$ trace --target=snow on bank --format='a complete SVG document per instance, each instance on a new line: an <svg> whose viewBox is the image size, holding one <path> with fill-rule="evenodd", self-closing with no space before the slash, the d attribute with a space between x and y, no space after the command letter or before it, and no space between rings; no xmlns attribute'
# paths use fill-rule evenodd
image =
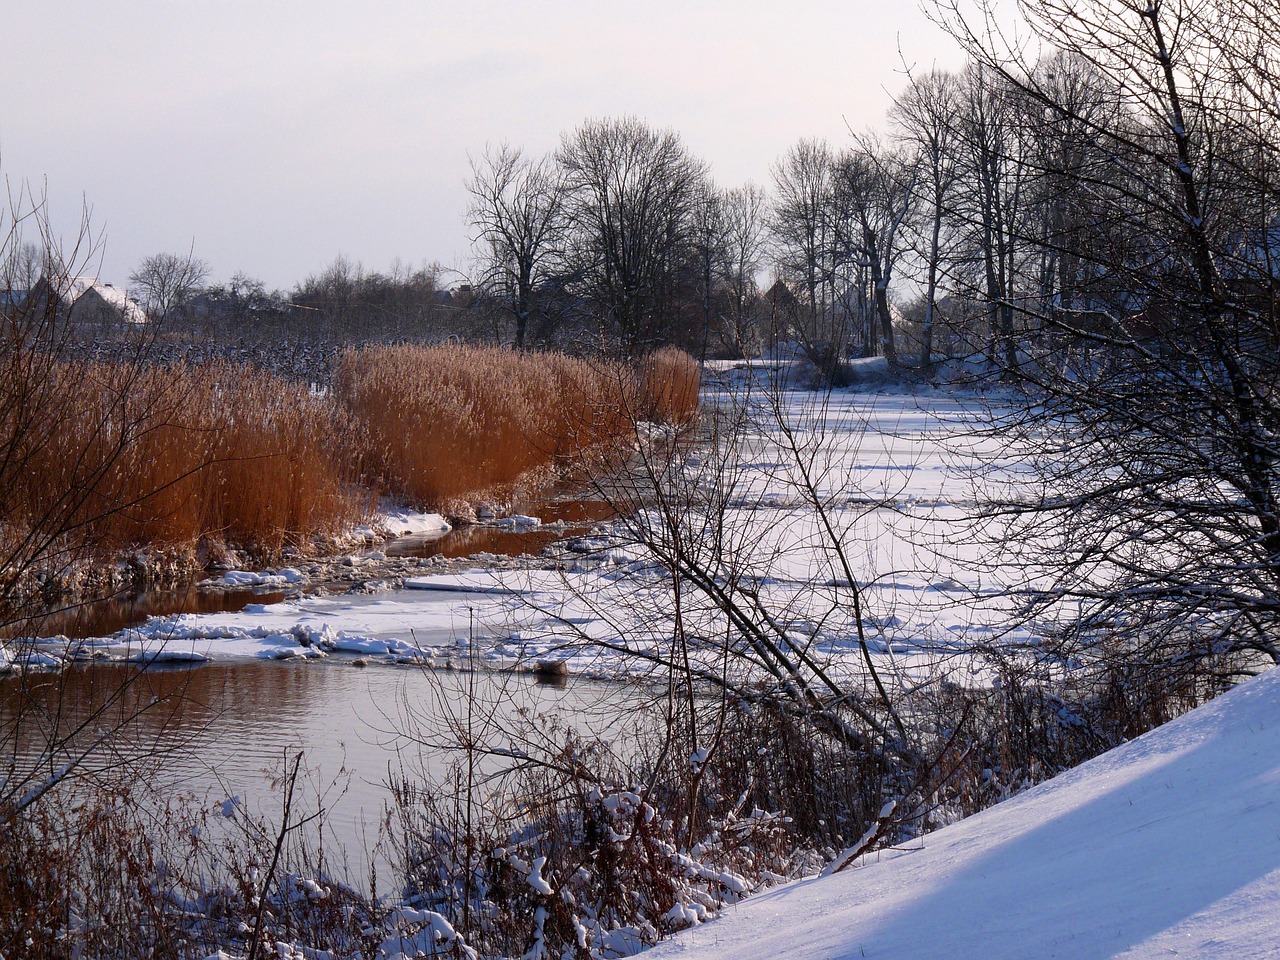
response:
<svg viewBox="0 0 1280 960"><path fill-rule="evenodd" d="M406 536L444 535L453 529L443 516L437 513L425 513L398 506L383 506L368 524L356 528L354 532L358 537L369 539Z"/></svg>
<svg viewBox="0 0 1280 960"><path fill-rule="evenodd" d="M846 543L862 593L865 631L871 648L905 683L964 668L981 682L975 657L962 662L960 653L993 640L1034 641L1024 624L1008 629L1016 600L979 562L984 545L973 533L974 475L1003 482L1017 478L1001 460L1003 445L981 432L987 409L976 396L836 394L828 397L797 391L782 398L790 420L825 442L813 448L814 474ZM451 662L463 651L497 665L548 658L568 662L569 668L608 676L629 668L670 634L670 582L626 541L625 522L610 536L603 528L560 546L562 572L498 570L413 579L404 590L361 596L298 598L228 614L154 619L141 627L80 645L79 653L116 658L149 658L169 653L191 657L316 657L332 651L376 652L397 663L406 658ZM692 454L684 465L692 483L733 484L720 527L722 539L776 611L785 611L787 625L816 656L853 671L862 670L843 572L834 565L782 438L767 424L744 438L722 473ZM440 516L389 510L379 525L398 533L443 532L448 526ZM233 571L221 577L226 585L285 586L293 571L260 574ZM702 611L687 597L685 612L711 636L721 635L714 605ZM502 520L513 527L537 529L538 518L519 516Z"/></svg>
<svg viewBox="0 0 1280 960"><path fill-rule="evenodd" d="M1022 960L1026 958L1193 957L1237 960L1280 956L1280 671L1272 671L1165 726L980 814L926 836L909 850L881 854L835 876L799 882L758 897L706 925L680 935L647 955L652 959L796 960L849 958Z"/></svg>
<svg viewBox="0 0 1280 960"><path fill-rule="evenodd" d="M449 592L402 592L365 596L295 598L271 604L251 604L236 612L153 617L139 627L122 630L112 636L75 641L62 641L73 656L136 661L187 659L315 659L337 652L385 657L391 662L421 661L458 656L458 648L467 644L472 609L484 596L457 588Z"/></svg>

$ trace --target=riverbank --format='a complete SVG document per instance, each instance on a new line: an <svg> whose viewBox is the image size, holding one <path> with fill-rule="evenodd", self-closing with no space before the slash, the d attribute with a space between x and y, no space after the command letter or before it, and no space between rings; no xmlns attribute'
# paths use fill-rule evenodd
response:
<svg viewBox="0 0 1280 960"><path fill-rule="evenodd" d="M0 446L7 451L0 471L0 635L31 633L44 613L127 592L170 590L190 584L199 572L238 570L273 563L289 566L362 552L362 543L403 535L407 511L394 517L384 504L407 503L471 523L518 517L517 500L584 470L600 472L627 455L649 418L684 423L696 411L699 370L689 356L667 347L636 367L616 361L458 346L371 347L345 351L331 387L318 390L245 366L214 362L200 366L153 364L142 354L131 363L72 362L33 333L32 342L6 346L13 373L0 388Z"/></svg>
<svg viewBox="0 0 1280 960"><path fill-rule="evenodd" d="M1028 957L1233 960L1274 958L1280 938L1280 836L1276 836L1276 784L1280 776L1280 671L1271 670L1188 714L1003 803L909 843L868 855L837 875L806 879L754 898L713 921L680 934L648 954L654 960L807 960L817 957L850 958L1023 960Z"/></svg>

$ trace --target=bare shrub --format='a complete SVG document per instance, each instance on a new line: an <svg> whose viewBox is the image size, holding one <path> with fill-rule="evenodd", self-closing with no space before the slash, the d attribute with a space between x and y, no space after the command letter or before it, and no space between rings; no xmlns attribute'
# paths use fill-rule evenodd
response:
<svg viewBox="0 0 1280 960"><path fill-rule="evenodd" d="M526 354L485 347L402 345L349 350L342 356L335 380L337 395L367 429L371 445L369 460L387 485L423 504L443 506L464 497L507 494L524 478L594 445L625 441L632 423L626 413L632 407L630 377L620 366L603 362L591 363L556 354Z"/></svg>
<svg viewBox="0 0 1280 960"><path fill-rule="evenodd" d="M651 420L679 424L689 422L698 410L701 372L696 360L686 352L675 347L665 346L647 355L640 365L640 412Z"/></svg>
<svg viewBox="0 0 1280 960"><path fill-rule="evenodd" d="M378 956L381 941L413 936L420 925L395 914L372 892L364 893L330 875L324 853L295 828L314 824L317 814L284 808L282 821L246 813L239 805L200 803L189 797L170 798L162 804L128 789L94 787L82 782L64 795L68 803L42 806L0 828L0 952L11 960L43 960L50 957L117 958L129 957L200 958L224 950L240 956L279 956L304 947L338 956Z"/></svg>
<svg viewBox="0 0 1280 960"><path fill-rule="evenodd" d="M428 785L404 780L394 785L397 802L394 830L403 859L409 902L440 912L482 956L627 956L672 932L700 922L765 885L808 872L817 862L792 833L790 819L747 804L746 794L711 804L691 839L681 815L694 767L671 752L670 730L652 729L641 746L668 761L655 768L643 756L624 761L614 746L542 718L509 732L515 739L506 755L520 758L502 774L490 774L478 785L474 773L487 749L474 742L450 774Z"/></svg>

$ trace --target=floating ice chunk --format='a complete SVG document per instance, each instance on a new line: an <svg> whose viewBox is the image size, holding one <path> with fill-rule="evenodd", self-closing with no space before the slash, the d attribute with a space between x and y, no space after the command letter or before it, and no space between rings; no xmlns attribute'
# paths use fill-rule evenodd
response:
<svg viewBox="0 0 1280 960"><path fill-rule="evenodd" d="M452 528L443 516L437 513L425 513L404 508L390 508L382 511L373 519L372 528L366 527L369 536L373 534L377 529L393 536L407 536L449 532Z"/></svg>
<svg viewBox="0 0 1280 960"><path fill-rule="evenodd" d="M0 643L0 673L13 672L25 669L30 670L50 670L62 668L65 662L60 656L33 649L9 651Z"/></svg>
<svg viewBox="0 0 1280 960"><path fill-rule="evenodd" d="M203 653L190 649L178 650L163 648L157 649L140 649L132 652L123 659L127 662L142 663L201 663L208 662L210 658Z"/></svg>
<svg viewBox="0 0 1280 960"><path fill-rule="evenodd" d="M280 586L288 582L283 576L264 572L238 571L227 571L223 574L222 581L226 586L239 587Z"/></svg>
<svg viewBox="0 0 1280 960"><path fill-rule="evenodd" d="M488 571L464 571L462 575L453 575L449 577L430 577L406 578L403 585L406 589L412 590L501 595L522 595L524 591L512 588L490 584L483 584L465 580L463 576L467 574L481 574L487 577Z"/></svg>
<svg viewBox="0 0 1280 960"><path fill-rule="evenodd" d="M527 515L518 514L496 521L495 526L505 529L532 529L542 526L542 522L540 518Z"/></svg>

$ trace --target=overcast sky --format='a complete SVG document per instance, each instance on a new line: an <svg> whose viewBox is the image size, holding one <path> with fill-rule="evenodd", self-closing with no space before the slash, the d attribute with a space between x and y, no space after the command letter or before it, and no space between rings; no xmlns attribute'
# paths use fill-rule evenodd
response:
<svg viewBox="0 0 1280 960"><path fill-rule="evenodd" d="M104 279L122 284L141 257L193 248L220 281L239 270L285 289L342 253L370 269L386 270L394 258L465 268L470 249L465 213L468 156L504 140L542 153L586 118L628 114L677 130L722 185L768 181L770 164L797 139L811 135L841 142L854 129L880 124L890 95L903 84L902 59L919 66L957 66L957 50L910 0L650 0L646 2L374 0L370 2L247 0L193 3L176 0L4 0L0 82L0 168L11 192L25 180L47 191L56 228L73 233L83 199L103 240L99 269Z"/></svg>

